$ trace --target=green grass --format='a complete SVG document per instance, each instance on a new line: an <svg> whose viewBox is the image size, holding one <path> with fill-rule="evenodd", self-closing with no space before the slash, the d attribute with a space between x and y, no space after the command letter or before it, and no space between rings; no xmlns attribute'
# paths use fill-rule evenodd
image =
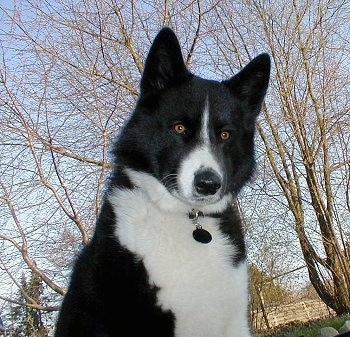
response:
<svg viewBox="0 0 350 337"><path fill-rule="evenodd" d="M256 336L263 337L317 337L319 330L323 327L334 327L337 331L343 325L346 320L350 320L350 314L326 319L320 320L310 321L305 323L297 322L281 327L265 331L256 332Z"/></svg>

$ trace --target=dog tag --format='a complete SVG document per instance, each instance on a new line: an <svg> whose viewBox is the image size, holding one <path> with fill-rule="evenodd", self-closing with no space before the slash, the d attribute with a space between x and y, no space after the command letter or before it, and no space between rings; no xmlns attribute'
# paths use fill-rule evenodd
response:
<svg viewBox="0 0 350 337"><path fill-rule="evenodd" d="M193 238L197 241L204 244L211 242L212 238L211 234L207 231L204 229L200 227L197 227L193 232Z"/></svg>

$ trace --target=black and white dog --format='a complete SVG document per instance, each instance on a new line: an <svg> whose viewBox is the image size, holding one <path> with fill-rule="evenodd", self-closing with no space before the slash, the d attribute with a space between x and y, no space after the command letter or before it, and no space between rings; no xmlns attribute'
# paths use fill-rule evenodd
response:
<svg viewBox="0 0 350 337"><path fill-rule="evenodd" d="M141 336L164 337L251 337L248 314L248 279L245 246L241 220L234 198L254 172L254 143L255 125L268 85L270 70L270 57L266 54L259 55L231 79L220 82L204 79L193 75L185 66L178 41L172 30L164 27L155 38L146 61L140 87L140 95L134 111L121 133L114 147L115 166L91 241L83 250L76 262L69 287L61 308L55 332L55 337L128 337Z"/></svg>

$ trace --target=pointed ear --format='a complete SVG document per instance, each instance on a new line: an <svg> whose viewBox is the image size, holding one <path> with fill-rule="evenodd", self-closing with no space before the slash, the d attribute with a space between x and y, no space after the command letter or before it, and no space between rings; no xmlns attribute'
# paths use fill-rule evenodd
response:
<svg viewBox="0 0 350 337"><path fill-rule="evenodd" d="M181 49L177 37L171 29L166 27L161 30L155 38L148 55L146 59L145 65L141 81L141 94L152 92L170 87L180 83L191 74L187 69L183 59Z"/></svg>
<svg viewBox="0 0 350 337"><path fill-rule="evenodd" d="M262 103L266 93L268 86L270 74L270 58L268 54L264 53L257 56L236 75L228 80L223 82L230 90L234 95L247 104L249 108L258 114L261 108Z"/></svg>

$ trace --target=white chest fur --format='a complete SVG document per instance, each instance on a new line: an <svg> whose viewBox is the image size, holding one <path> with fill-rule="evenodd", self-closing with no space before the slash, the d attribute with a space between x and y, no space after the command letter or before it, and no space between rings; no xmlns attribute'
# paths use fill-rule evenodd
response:
<svg viewBox="0 0 350 337"><path fill-rule="evenodd" d="M192 233L195 228L185 211L181 213L164 212L140 189L128 190L116 190L109 198L117 215L116 235L122 245L141 257L149 274L150 281L160 288L158 295L158 303L163 309L172 311L176 318L176 337L250 337L247 320L247 269L246 264L242 263L238 266L234 267L231 259L236 250L217 228L217 219L206 217L200 219L200 224L211 233L213 240L208 244L199 243L193 239Z"/></svg>

